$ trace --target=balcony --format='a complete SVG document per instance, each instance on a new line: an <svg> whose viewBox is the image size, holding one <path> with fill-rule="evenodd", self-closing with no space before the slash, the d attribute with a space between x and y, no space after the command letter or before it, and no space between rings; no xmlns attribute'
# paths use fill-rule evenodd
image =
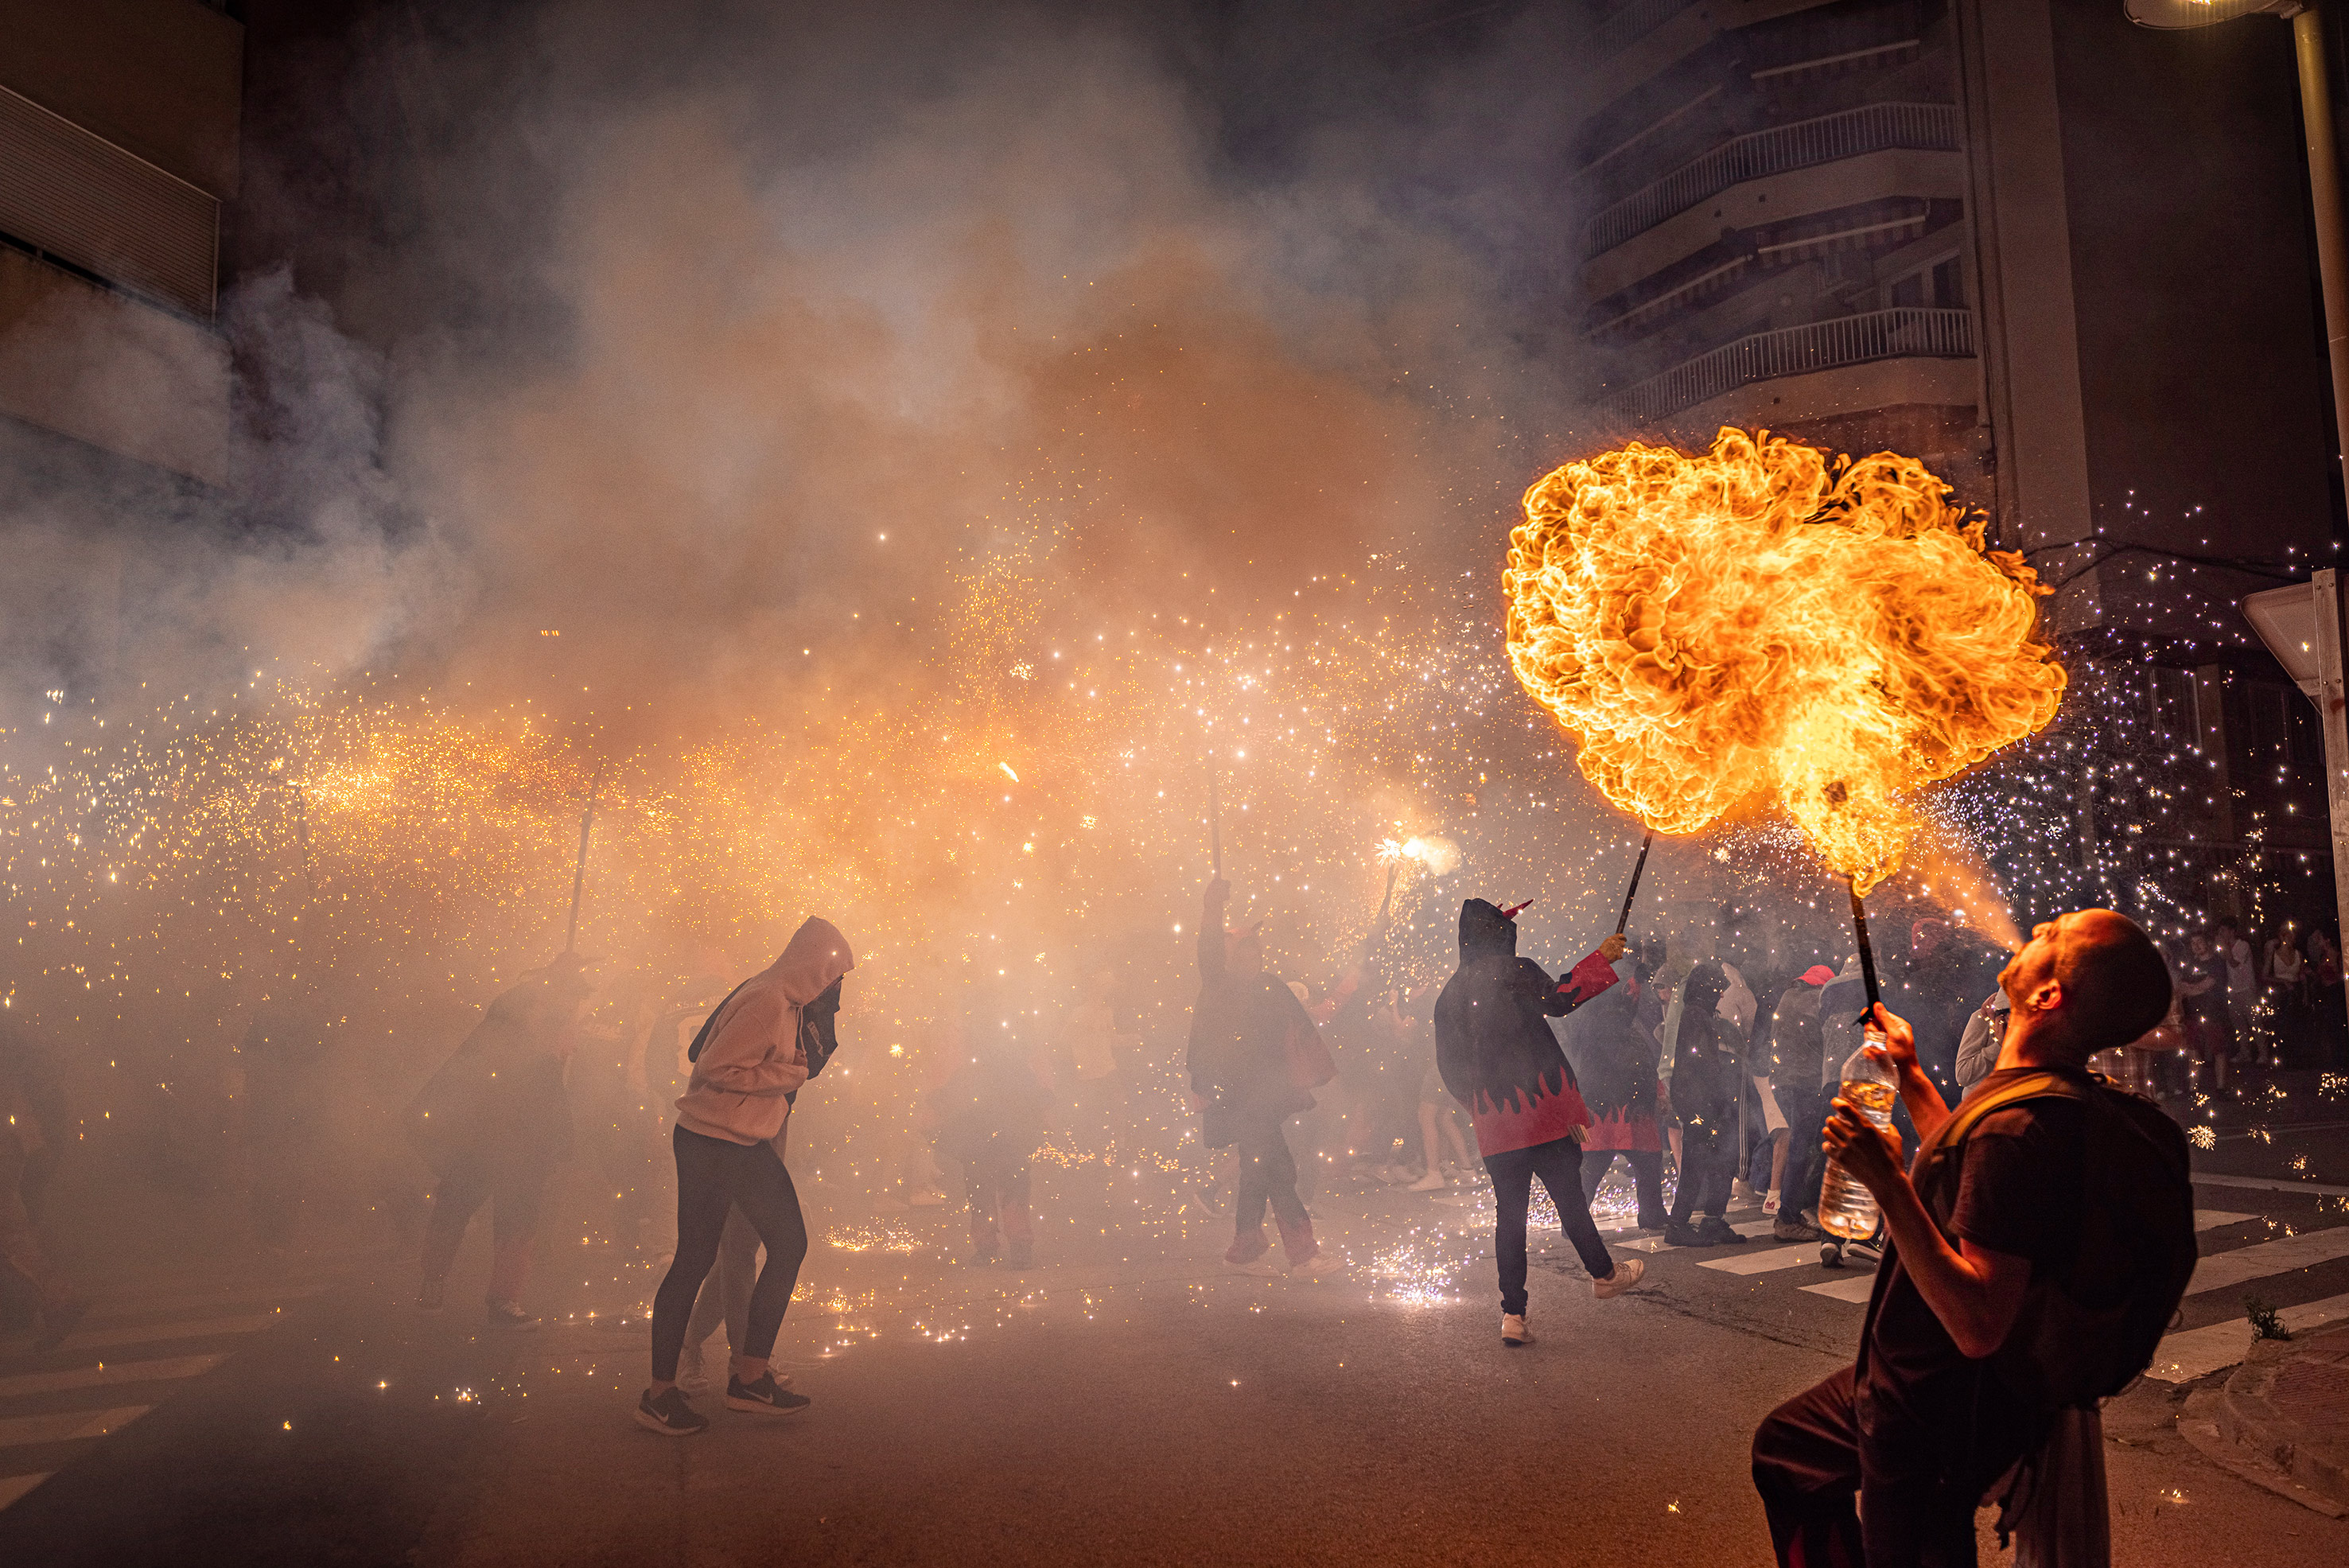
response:
<svg viewBox="0 0 2349 1568"><path fill-rule="evenodd" d="M1656 426L1682 410L1755 382L1894 358L1967 358L1974 355L1971 313L1963 309L1908 307L1889 309L1744 337L1678 365L1608 400L1609 406L1635 426Z"/></svg>
<svg viewBox="0 0 2349 1568"><path fill-rule="evenodd" d="M1654 30L1696 0L1634 0L1599 23L1589 38L1593 56L1601 58L1611 57Z"/></svg>
<svg viewBox="0 0 2349 1568"><path fill-rule="evenodd" d="M1593 215L1585 227L1585 254L1595 257L1742 182L1805 168L1891 150L1958 151L1957 109L1944 103L1880 103L1738 136L1675 169Z"/></svg>

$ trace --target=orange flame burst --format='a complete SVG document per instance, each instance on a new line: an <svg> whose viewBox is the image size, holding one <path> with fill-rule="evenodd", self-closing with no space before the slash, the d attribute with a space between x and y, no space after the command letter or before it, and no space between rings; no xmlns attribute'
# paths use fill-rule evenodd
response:
<svg viewBox="0 0 2349 1568"><path fill-rule="evenodd" d="M1983 551L1983 524L1948 504L1949 487L1917 461L1884 452L1851 462L1785 439L1723 428L1703 455L1636 443L1557 469L1527 491L1505 572L1509 659L1523 686L1578 741L1580 769L1609 799L1661 833L1692 834L1749 799L1781 801L1828 866L1865 892L1899 867L1918 824L1909 800L1916 786L1951 776L2052 721L2066 678L2038 633L2035 597L2047 592L2018 554Z"/></svg>

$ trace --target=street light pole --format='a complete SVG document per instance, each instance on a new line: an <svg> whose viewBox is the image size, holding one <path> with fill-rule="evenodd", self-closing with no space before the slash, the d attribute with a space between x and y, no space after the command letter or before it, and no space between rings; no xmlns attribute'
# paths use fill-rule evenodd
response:
<svg viewBox="0 0 2349 1568"><path fill-rule="evenodd" d="M2332 115L2322 18L2317 6L2304 4L2290 14L2297 60L2320 268L2321 285L2339 455L2344 467L2344 497L2349 499L2349 224L2345 224L2335 131Z"/></svg>

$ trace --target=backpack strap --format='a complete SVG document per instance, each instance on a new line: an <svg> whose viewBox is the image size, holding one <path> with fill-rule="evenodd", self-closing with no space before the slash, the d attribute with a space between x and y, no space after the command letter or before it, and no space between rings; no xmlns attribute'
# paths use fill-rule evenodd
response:
<svg viewBox="0 0 2349 1568"><path fill-rule="evenodd" d="M706 1018L688 1049L687 1057L688 1063L697 1063L712 1034L717 1021L727 1006L751 980L746 979L729 992Z"/></svg>
<svg viewBox="0 0 2349 1568"><path fill-rule="evenodd" d="M1940 1174L1961 1160L1964 1144L1980 1123L1992 1114L2031 1101L2044 1099L2090 1100L2095 1079L2040 1070L1992 1091L1963 1101L1934 1136L1917 1171L1920 1197L1928 1197L1928 1214L1940 1225L1929 1195L1937 1195Z"/></svg>

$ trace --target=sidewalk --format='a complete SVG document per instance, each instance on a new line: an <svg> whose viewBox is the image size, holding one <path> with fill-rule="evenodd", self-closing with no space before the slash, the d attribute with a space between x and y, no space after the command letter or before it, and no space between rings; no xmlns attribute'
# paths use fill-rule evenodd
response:
<svg viewBox="0 0 2349 1568"><path fill-rule="evenodd" d="M2219 1387L2205 1389L2189 1397L2178 1431L2207 1456L2236 1474L2333 1518L2349 1517L2349 1323L2280 1341L2259 1341L2245 1362Z"/></svg>

